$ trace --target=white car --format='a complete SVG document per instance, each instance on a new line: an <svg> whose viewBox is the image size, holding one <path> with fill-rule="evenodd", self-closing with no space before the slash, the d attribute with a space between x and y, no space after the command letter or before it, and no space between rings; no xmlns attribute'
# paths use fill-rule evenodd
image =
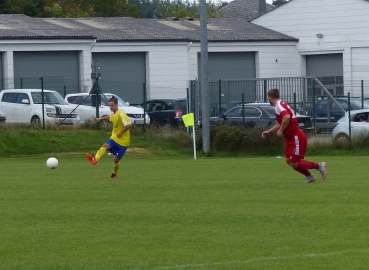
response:
<svg viewBox="0 0 369 270"><path fill-rule="evenodd" d="M58 92L50 90L43 90L43 95L41 89L11 89L9 90L2 90L0 93L0 109L5 114L7 123L18 123L40 125L38 124L43 123L44 118L45 122L55 123L59 123L63 125L79 125L79 118L77 113L73 112L73 107L69 106ZM44 112L42 109L44 106Z"/></svg>
<svg viewBox="0 0 369 270"><path fill-rule="evenodd" d="M114 95L118 100L118 107L124 111L131 120L131 122L140 125L144 124L144 123L148 125L150 124L150 118L148 114L146 112L145 117L145 123L143 118L144 114L144 109L141 107L130 106L129 103L126 102L121 98L115 94L109 93L104 93L104 95L108 100Z"/></svg>
<svg viewBox="0 0 369 270"><path fill-rule="evenodd" d="M65 95L65 101L69 102L67 103L76 107L76 111L80 117L80 119L82 122L96 117L96 108L94 102L96 102L93 98L93 96L88 93L77 93ZM99 116L110 115L111 111L108 105L108 101L113 95L118 98L118 103L119 109L122 109L127 115L130 118L131 122L137 125L141 125L144 124L144 117L143 119L144 112L143 108L131 107L119 97L114 94L108 93L104 93L101 97L101 103L99 107ZM150 124L150 118L146 113L146 124Z"/></svg>
<svg viewBox="0 0 369 270"><path fill-rule="evenodd" d="M68 94L65 96L65 100L68 104L74 108L75 108L76 113L79 115L81 123L83 123L86 121L91 120L96 118L96 106L94 103L96 102L89 93L76 93L72 94ZM111 114L111 111L106 101L103 99L98 109L99 109L99 117L101 117L106 116Z"/></svg>
<svg viewBox="0 0 369 270"><path fill-rule="evenodd" d="M360 110L354 110L350 111L351 127L351 139L365 138L369 137L369 122L368 118L369 116L369 109L362 109ZM332 140L341 140L345 141L349 139L349 112L347 112L336 122L332 131Z"/></svg>

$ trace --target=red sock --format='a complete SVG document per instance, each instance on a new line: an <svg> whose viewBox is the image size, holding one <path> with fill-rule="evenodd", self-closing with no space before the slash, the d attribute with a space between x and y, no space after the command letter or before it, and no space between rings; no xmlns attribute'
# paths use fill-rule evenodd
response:
<svg viewBox="0 0 369 270"><path fill-rule="evenodd" d="M315 162L313 162L306 160L300 160L298 163L298 164L297 168L300 169L317 169L319 168L319 164Z"/></svg>
<svg viewBox="0 0 369 270"><path fill-rule="evenodd" d="M307 177L311 174L307 169L303 169L297 168L298 169L293 169L300 173L306 176Z"/></svg>

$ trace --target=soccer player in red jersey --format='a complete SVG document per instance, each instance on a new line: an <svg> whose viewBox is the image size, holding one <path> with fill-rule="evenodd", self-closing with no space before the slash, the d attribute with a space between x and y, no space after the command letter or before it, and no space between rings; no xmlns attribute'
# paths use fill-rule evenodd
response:
<svg viewBox="0 0 369 270"><path fill-rule="evenodd" d="M268 99L271 105L275 107L275 114L277 122L273 127L266 131L262 132L262 137L264 138L272 133L276 133L280 137L284 136L286 140L285 149L285 153L286 163L298 172L306 176L305 183L316 182L316 176L310 172L309 169L316 169L320 171L323 180L325 180L327 175L326 164L325 162L318 163L310 161L304 159L307 147L307 136L300 128L297 121L296 115L287 103L283 102L280 98L279 89L270 89L268 92Z"/></svg>

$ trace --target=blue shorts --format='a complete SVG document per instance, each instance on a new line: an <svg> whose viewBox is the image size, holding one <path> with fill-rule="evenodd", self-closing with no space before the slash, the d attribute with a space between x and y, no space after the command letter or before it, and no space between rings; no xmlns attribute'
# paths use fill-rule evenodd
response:
<svg viewBox="0 0 369 270"><path fill-rule="evenodd" d="M127 149L128 148L117 143L112 139L111 138L106 141L106 144L110 145L110 148L107 150L111 153L115 155L120 159L122 158L125 153Z"/></svg>

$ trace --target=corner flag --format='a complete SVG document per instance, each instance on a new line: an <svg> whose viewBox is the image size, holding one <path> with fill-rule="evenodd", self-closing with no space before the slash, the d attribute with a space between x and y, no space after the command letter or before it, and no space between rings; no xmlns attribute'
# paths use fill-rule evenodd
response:
<svg viewBox="0 0 369 270"><path fill-rule="evenodd" d="M187 127L194 126L194 114L192 113L188 113L190 114L183 115L182 118L185 126ZM196 145L195 132L195 128L193 128L193 132L192 134L193 140L194 158L196 161Z"/></svg>
<svg viewBox="0 0 369 270"><path fill-rule="evenodd" d="M194 114L192 113L188 113L190 114L186 114L182 116L183 121L186 127L193 126L194 126Z"/></svg>

